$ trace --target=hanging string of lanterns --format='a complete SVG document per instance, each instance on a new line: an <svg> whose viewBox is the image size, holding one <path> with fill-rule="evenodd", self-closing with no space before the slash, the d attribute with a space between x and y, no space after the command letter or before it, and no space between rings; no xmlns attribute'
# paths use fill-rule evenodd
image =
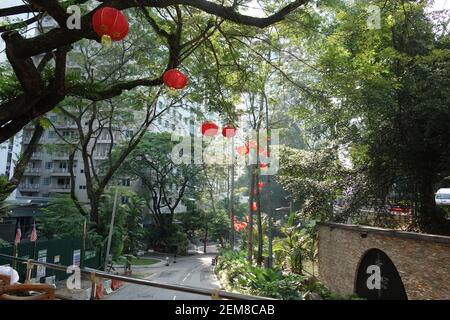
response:
<svg viewBox="0 0 450 320"><path fill-rule="evenodd" d="M94 31L101 37L101 43L106 46L111 46L112 41L120 41L124 39L128 34L129 30L129 26L127 17L119 10L111 7L102 7L95 12L92 18L92 23Z"/></svg>
<svg viewBox="0 0 450 320"><path fill-rule="evenodd" d="M211 121L206 121L202 123L201 128L201 132L203 136L213 136L217 135L219 127L213 122ZM222 128L222 135L227 138L231 138L235 136L237 134L237 130L234 126L230 125L226 125L226 126Z"/></svg>
<svg viewBox="0 0 450 320"><path fill-rule="evenodd" d="M92 25L94 30L101 38L101 43L107 47L111 46L113 41L121 41L128 35L129 29L129 24L126 15L116 8L110 7L102 7L95 12L92 18ZM184 73L179 70L174 68L175 69L170 69L164 72L163 77L163 81L166 86L172 89L182 89L186 87L188 83L188 78Z"/></svg>

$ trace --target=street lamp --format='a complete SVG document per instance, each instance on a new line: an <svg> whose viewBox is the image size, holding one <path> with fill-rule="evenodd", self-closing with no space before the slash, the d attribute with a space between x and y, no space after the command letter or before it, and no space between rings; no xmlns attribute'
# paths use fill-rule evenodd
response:
<svg viewBox="0 0 450 320"><path fill-rule="evenodd" d="M104 270L107 271L107 267L110 260L110 251L112 239L114 223L116 211L118 194L118 188L116 187L114 199L113 208L108 238L106 255L105 260L105 265Z"/></svg>

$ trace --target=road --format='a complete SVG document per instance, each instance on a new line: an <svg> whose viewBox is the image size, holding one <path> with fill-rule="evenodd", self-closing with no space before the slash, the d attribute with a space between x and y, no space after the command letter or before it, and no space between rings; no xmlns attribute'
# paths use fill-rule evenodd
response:
<svg viewBox="0 0 450 320"><path fill-rule="evenodd" d="M172 263L168 266L162 265L154 267L150 266L143 269L135 269L136 272L144 272L152 274L144 279L160 283L181 285L211 289L219 289L219 283L213 272L213 268L211 265L211 260L216 254L216 250L215 246L208 246L207 251L210 253L177 258L177 263ZM125 284L122 288L108 296L105 296L104 300L208 300L212 298L206 296L151 287L133 284Z"/></svg>

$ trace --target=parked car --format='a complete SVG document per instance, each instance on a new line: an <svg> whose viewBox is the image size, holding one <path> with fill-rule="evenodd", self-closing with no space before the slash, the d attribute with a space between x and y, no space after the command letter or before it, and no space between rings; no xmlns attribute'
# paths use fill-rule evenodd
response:
<svg viewBox="0 0 450 320"><path fill-rule="evenodd" d="M412 209L410 206L406 205L390 205L388 208L389 212L393 213L391 214L402 215L410 215L412 211Z"/></svg>
<svg viewBox="0 0 450 320"><path fill-rule="evenodd" d="M435 195L435 199L436 205L449 206L450 206L450 188L442 188L438 190Z"/></svg>

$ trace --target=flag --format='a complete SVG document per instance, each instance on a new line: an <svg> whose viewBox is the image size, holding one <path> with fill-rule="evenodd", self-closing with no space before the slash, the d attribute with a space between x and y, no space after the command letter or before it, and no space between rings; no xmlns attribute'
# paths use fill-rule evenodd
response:
<svg viewBox="0 0 450 320"><path fill-rule="evenodd" d="M35 242L37 239L37 233L35 221L33 223L32 231L30 236L30 240L31 242Z"/></svg>
<svg viewBox="0 0 450 320"><path fill-rule="evenodd" d="M21 240L22 234L20 226L20 222L19 224L18 222L16 232L14 243L16 245L18 245L19 244Z"/></svg>

